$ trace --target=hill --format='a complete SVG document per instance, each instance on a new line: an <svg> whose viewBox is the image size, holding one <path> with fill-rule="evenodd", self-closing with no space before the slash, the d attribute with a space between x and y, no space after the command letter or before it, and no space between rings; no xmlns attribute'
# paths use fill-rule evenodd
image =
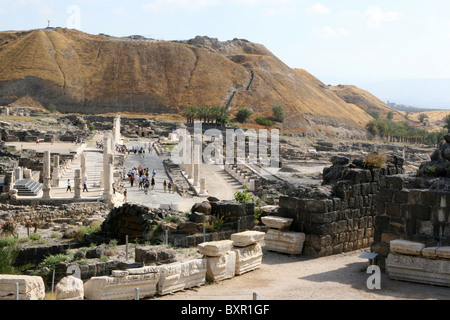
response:
<svg viewBox="0 0 450 320"><path fill-rule="evenodd" d="M28 96L46 107L53 105L62 113L112 113L117 112L166 113L179 114L186 106L228 106L233 114L239 107L251 107L254 112L253 118L257 116L270 117L273 105L283 105L287 119L279 126L285 131L306 132L316 135L326 134L336 136L365 136L365 124L373 118L364 110L346 102L307 71L291 69L262 45L239 39L223 42L207 37L199 37L185 41L158 41L142 38L117 38L104 35L91 35L75 30L46 28L37 30L0 32L0 104L9 104L23 97Z"/></svg>
<svg viewBox="0 0 450 320"><path fill-rule="evenodd" d="M360 108L366 112L372 115L376 113L381 118L387 118L388 113L392 112L394 122L395 121L401 121L405 120L404 114L386 104L369 92L367 91L352 85L339 85L337 86L329 86L332 91L341 98L348 103L353 104Z"/></svg>

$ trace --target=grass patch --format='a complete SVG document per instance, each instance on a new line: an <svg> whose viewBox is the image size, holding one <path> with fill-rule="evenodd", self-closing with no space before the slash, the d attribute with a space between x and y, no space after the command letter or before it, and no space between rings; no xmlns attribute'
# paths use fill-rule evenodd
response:
<svg viewBox="0 0 450 320"><path fill-rule="evenodd" d="M363 160L367 168L384 168L386 164L387 160L387 155L384 153L373 153L364 157Z"/></svg>

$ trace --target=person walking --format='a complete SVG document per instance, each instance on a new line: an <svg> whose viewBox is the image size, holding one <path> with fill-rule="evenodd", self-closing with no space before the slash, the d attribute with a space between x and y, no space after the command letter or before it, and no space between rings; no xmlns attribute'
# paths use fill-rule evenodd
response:
<svg viewBox="0 0 450 320"><path fill-rule="evenodd" d="M68 179L67 181L67 185L66 194L68 190L69 191L71 192L71 186L70 179Z"/></svg>
<svg viewBox="0 0 450 320"><path fill-rule="evenodd" d="M87 185L87 178L84 178L83 183L83 193L84 191L88 192Z"/></svg>
<svg viewBox="0 0 450 320"><path fill-rule="evenodd" d="M153 190L155 185L155 181L154 177L152 177L151 182L152 190Z"/></svg>
<svg viewBox="0 0 450 320"><path fill-rule="evenodd" d="M172 190L172 183L169 181L168 186L168 190L170 194Z"/></svg>
<svg viewBox="0 0 450 320"><path fill-rule="evenodd" d="M163 183L164 192L166 193L167 185L167 183L165 179Z"/></svg>
<svg viewBox="0 0 450 320"><path fill-rule="evenodd" d="M174 182L172 185L172 190L174 194L176 190L176 186Z"/></svg>
<svg viewBox="0 0 450 320"><path fill-rule="evenodd" d="M125 188L123 192L124 198L124 202L127 202L127 189Z"/></svg>

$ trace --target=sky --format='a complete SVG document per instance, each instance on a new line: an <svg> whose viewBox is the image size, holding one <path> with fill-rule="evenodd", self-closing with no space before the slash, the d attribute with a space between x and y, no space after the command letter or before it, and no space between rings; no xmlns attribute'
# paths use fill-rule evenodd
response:
<svg viewBox="0 0 450 320"><path fill-rule="evenodd" d="M326 84L353 84L371 92L381 99L408 104L427 104L425 95L436 97L440 92L430 92L429 88L420 92L403 88L403 97L392 93L392 88L400 84L407 86L408 81L450 79L450 0L239 0L139 0L133 1L97 0L0 0L0 30L25 30L43 28L48 26L73 28L87 33L96 34L102 33L114 36L140 35L161 40L188 40L198 35L212 37L224 41L239 38L262 44L290 67L305 69ZM444 104L448 101L438 102L436 98L428 107Z"/></svg>

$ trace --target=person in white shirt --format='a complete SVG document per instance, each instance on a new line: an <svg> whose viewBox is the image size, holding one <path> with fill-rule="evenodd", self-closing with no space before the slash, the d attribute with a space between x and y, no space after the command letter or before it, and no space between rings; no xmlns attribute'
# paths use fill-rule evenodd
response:
<svg viewBox="0 0 450 320"><path fill-rule="evenodd" d="M87 180L88 179L84 178L83 183L83 193L84 191L88 192L87 185Z"/></svg>

